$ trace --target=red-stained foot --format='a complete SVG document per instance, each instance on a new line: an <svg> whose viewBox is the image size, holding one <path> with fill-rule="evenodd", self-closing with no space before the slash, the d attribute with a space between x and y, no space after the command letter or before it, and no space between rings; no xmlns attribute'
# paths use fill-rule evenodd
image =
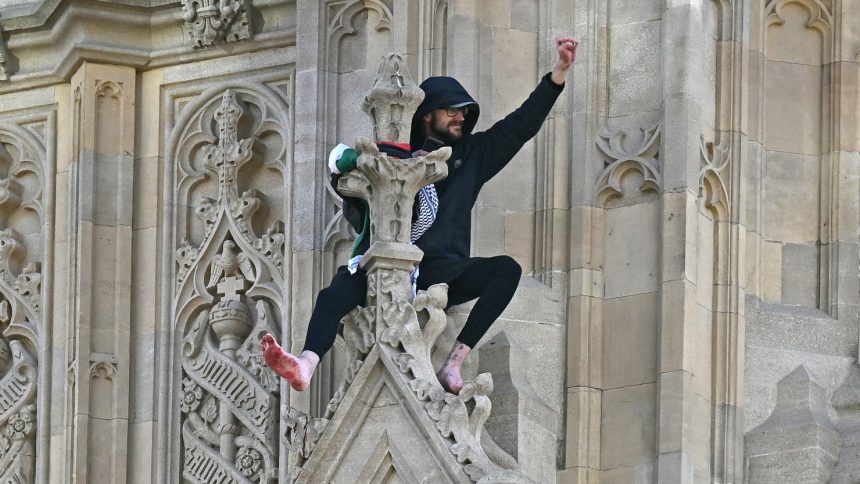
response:
<svg viewBox="0 0 860 484"><path fill-rule="evenodd" d="M437 373L437 377L440 383L445 390L453 394L458 395L463 386L463 381L458 368L444 368Z"/></svg>
<svg viewBox="0 0 860 484"><path fill-rule="evenodd" d="M319 358L314 352L306 351L297 357L285 351L281 347L270 334L266 334L261 341L261 345L264 358L269 367L288 382L293 389L297 391L303 391L307 389L319 359Z"/></svg>

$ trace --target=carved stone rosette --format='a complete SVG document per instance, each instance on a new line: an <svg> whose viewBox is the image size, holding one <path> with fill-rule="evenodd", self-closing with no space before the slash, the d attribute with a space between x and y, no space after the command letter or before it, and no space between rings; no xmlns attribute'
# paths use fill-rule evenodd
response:
<svg viewBox="0 0 860 484"><path fill-rule="evenodd" d="M178 190L182 211L176 214L177 246L174 253L176 284L173 311L181 347L179 362L181 376L176 384L174 405L180 424L180 478L189 482L275 482L279 477L280 381L262 360L260 341L264 334L280 335L283 308L285 235L281 230L285 210L276 201L277 194L265 194L250 182L272 176L265 173L266 169L283 175L287 125L277 114L289 112L284 106L272 106L273 95L261 84L204 95L179 126L173 138ZM260 138L268 143L258 148L253 145ZM263 216L257 217L259 208L265 207Z"/></svg>
<svg viewBox="0 0 860 484"><path fill-rule="evenodd" d="M182 8L181 15L185 22L185 30L195 48L205 48L220 42L233 42L250 38L250 34L247 11L247 7L243 0L182 0Z"/></svg>

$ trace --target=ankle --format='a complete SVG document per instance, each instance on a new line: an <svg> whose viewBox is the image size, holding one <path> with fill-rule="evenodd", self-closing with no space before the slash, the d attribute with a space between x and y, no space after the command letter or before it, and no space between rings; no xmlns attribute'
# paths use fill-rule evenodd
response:
<svg viewBox="0 0 860 484"><path fill-rule="evenodd" d="M471 351L471 347L459 341L456 341L451 351L439 371L448 370L454 370L459 371L465 359Z"/></svg>
<svg viewBox="0 0 860 484"><path fill-rule="evenodd" d="M306 364L312 374L320 361L319 355L312 351L308 350L304 350L298 357L303 362Z"/></svg>

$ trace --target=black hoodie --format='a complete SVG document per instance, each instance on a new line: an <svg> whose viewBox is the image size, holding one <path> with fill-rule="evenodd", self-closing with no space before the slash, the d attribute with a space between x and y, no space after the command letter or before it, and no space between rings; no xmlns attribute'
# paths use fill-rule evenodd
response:
<svg viewBox="0 0 860 484"><path fill-rule="evenodd" d="M483 185L499 172L512 159L525 143L536 135L564 86L555 84L547 74L521 106L484 132L472 133L479 116L477 104L458 81L449 77L430 77L419 85L425 92L425 98L413 116L411 142L412 151L420 149L426 137L423 132L422 117L433 110L468 103L476 103L464 120L462 140L452 146L453 150L448 162L448 178L435 184L440 201L437 216L433 224L415 243L425 254L421 264L418 284L421 289L438 282L449 282L459 276L470 264L471 211Z"/></svg>

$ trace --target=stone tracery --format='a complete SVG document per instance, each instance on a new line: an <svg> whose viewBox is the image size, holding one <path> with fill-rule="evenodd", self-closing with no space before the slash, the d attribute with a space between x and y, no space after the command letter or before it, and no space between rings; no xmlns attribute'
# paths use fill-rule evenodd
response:
<svg viewBox="0 0 860 484"><path fill-rule="evenodd" d="M596 142L597 146L603 154L606 165L597 182L597 198L601 205L614 198L618 198L623 196L622 178L630 171L638 172L642 179L638 189L643 192L659 192L661 187L659 166L657 156L660 148L661 126L658 125L648 129L639 129L638 135L623 130L617 131L604 130L600 133Z"/></svg>
<svg viewBox="0 0 860 484"><path fill-rule="evenodd" d="M0 482L32 482L35 476L37 419L37 403L40 337L43 332L41 314L41 281L40 264L42 257L41 236L32 233L32 228L21 224L21 213L35 214L40 221L42 216L42 188L45 158L43 142L38 136L20 126L0 123L0 225Z"/></svg>
<svg viewBox="0 0 860 484"><path fill-rule="evenodd" d="M259 340L264 333L280 334L283 283L284 237L277 219L270 220L265 233L258 237L255 231L255 212L262 202L256 189L242 186L240 171L254 158L260 156L253 148L259 132L240 133L240 119L251 115L244 103L266 103L264 99L246 89L242 93L227 88L195 114L196 120L204 120L199 126L218 126L211 132L193 132L177 142L178 146L202 136L209 141L188 152L193 158L178 164L177 177L185 200L197 200L196 205L188 204L184 219L195 213L204 225L184 233L175 253L176 269L176 329L182 331L181 356L182 378L178 385L178 411L181 424L182 478L192 482L207 482L214 478L239 482L273 482L279 478L277 435L280 405L279 382L261 359ZM266 119L266 109L259 109L264 118L252 120L251 124L259 129L267 123L285 127L283 120ZM282 172L283 160L265 160L267 168ZM284 215L280 207L270 207L274 217ZM210 178L218 183L204 183ZM183 183L196 178L196 183Z"/></svg>

